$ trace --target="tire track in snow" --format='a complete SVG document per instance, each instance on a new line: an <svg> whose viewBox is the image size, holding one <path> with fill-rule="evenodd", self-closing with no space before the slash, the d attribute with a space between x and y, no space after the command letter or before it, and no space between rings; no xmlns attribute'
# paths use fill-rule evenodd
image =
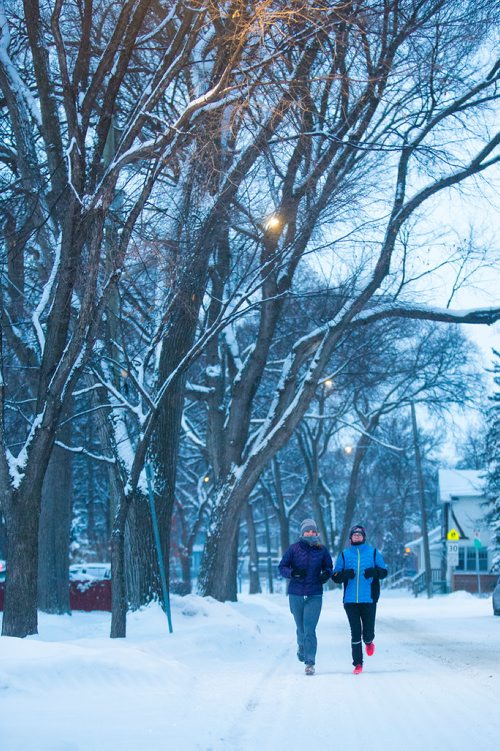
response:
<svg viewBox="0 0 500 751"><path fill-rule="evenodd" d="M243 735L245 727L250 723L254 723L254 715L259 712L263 699L266 695L266 688L269 684L274 685L275 676L282 667L291 651L291 647L289 644L278 656L273 662L270 668L261 675L251 692L246 698L244 708L232 722L227 734L214 745L209 748L207 746L207 751L218 751L223 749L226 751L236 751L241 748L245 748Z"/></svg>

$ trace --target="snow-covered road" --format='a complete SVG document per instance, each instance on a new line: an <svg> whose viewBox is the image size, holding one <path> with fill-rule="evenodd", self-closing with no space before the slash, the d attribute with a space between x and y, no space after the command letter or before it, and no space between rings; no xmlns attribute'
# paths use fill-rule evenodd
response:
<svg viewBox="0 0 500 751"><path fill-rule="evenodd" d="M317 675L307 678L295 656L294 627L285 595L243 596L238 604L222 604L192 596L173 599L174 635L168 635L164 614L155 606L130 616L128 640L108 640L109 615L97 613L58 617L40 614L40 637L23 640L0 638L0 750L5 751L109 751L117 749L213 751L294 751L321 744L321 748L345 748L361 742L373 751L417 751L445 747L460 751L476 747L488 751L500 749L500 618L492 616L491 601L462 593L417 600L407 595L384 593L379 607L375 656L366 659L362 676L351 675L349 635L339 591L326 593L318 631Z"/></svg>

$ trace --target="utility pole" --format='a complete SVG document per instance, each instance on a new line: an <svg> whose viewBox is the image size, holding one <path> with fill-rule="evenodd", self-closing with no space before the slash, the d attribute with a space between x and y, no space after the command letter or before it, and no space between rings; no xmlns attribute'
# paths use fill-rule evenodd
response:
<svg viewBox="0 0 500 751"><path fill-rule="evenodd" d="M424 557L426 587L428 599L432 597L432 575L430 557L430 551L428 533L427 515L425 507L425 499L421 457L419 444L415 408L413 401L411 404L411 412L413 433L415 460L417 477L421 522Z"/></svg>

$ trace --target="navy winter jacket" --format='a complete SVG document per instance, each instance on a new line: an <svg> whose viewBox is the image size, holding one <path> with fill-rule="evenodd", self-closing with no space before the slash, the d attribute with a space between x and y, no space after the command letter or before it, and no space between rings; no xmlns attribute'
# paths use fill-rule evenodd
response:
<svg viewBox="0 0 500 751"><path fill-rule="evenodd" d="M333 568L332 559L326 547L322 545L316 545L312 546L300 539L286 550L279 565L279 571L282 577L290 579L288 594L293 594L306 596L323 594L323 586L319 575L327 572L331 575ZM292 569L301 569L305 571L305 579L298 579L292 578Z"/></svg>
<svg viewBox="0 0 500 751"><path fill-rule="evenodd" d="M353 545L347 548L338 556L334 571L334 582L336 573L348 569L353 569L355 576L344 584L344 603L369 603L378 601L379 586L377 576L375 583L373 577L366 578L364 574L365 570L376 566L381 569L382 579L387 573L387 567L380 552L367 543L359 545Z"/></svg>

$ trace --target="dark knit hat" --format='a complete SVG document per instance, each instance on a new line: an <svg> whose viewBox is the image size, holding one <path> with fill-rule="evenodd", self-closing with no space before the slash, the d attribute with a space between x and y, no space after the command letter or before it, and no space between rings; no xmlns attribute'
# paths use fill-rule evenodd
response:
<svg viewBox="0 0 500 751"><path fill-rule="evenodd" d="M318 530L317 526L314 520L310 518L307 518L302 521L300 529L300 535L303 536L305 532L310 531L314 531L316 534Z"/></svg>
<svg viewBox="0 0 500 751"><path fill-rule="evenodd" d="M349 540L351 540L353 534L357 532L361 534L363 537L363 543L366 539L366 532L365 528L361 525L357 524L359 525L356 525L352 526L349 532Z"/></svg>

